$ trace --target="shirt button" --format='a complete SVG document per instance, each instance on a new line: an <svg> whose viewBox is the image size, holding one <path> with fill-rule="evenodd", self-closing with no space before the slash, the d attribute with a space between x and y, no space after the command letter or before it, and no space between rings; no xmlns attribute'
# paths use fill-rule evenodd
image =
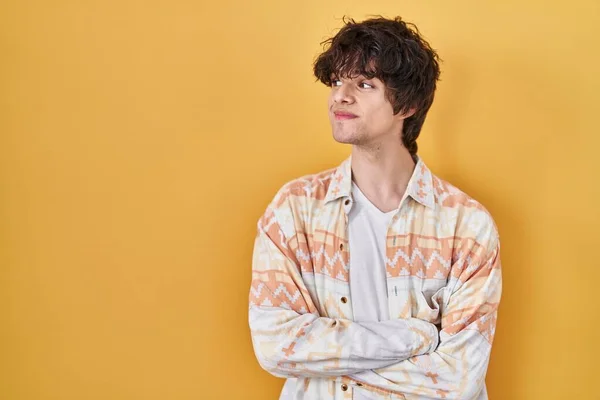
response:
<svg viewBox="0 0 600 400"><path fill-rule="evenodd" d="M350 204L350 199L346 199L344 203L346 206Z"/></svg>
<svg viewBox="0 0 600 400"><path fill-rule="evenodd" d="M339 247L341 251L342 250L344 249L344 244L342 243L341 242Z"/></svg>
<svg viewBox="0 0 600 400"><path fill-rule="evenodd" d="M341 297L341 302L345 304L346 302L347 304L347 298L345 297Z"/></svg>
<svg viewBox="0 0 600 400"><path fill-rule="evenodd" d="M348 387L346 384L342 384L341 387L342 391L347 391Z"/></svg>
<svg viewBox="0 0 600 400"><path fill-rule="evenodd" d="M357 381L357 386L361 387L364 385L362 383L358 382Z"/></svg>

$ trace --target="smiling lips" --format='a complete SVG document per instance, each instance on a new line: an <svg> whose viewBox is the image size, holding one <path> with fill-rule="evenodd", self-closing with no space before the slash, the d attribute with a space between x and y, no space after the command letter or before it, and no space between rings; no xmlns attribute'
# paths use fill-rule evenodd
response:
<svg viewBox="0 0 600 400"><path fill-rule="evenodd" d="M347 112L339 111L335 111L334 113L336 121L337 120L345 120L357 118L358 117L354 114Z"/></svg>

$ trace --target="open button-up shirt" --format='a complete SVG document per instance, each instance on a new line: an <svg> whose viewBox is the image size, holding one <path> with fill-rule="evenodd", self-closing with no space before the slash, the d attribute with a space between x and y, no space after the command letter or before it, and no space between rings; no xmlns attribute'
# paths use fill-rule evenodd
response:
<svg viewBox="0 0 600 400"><path fill-rule="evenodd" d="M353 320L349 283L348 214L351 204L351 156L336 168L296 179L284 185L277 193L258 222L252 264L252 279L249 298L249 322L255 354L261 366L275 376L288 378L281 393L281 399L351 399L354 388L359 386L378 399L487 399L485 377L493 340L502 285L499 234L491 215L481 204L455 187L435 176L419 157L404 195L390 223L386 237L386 267L389 321L358 323Z"/></svg>

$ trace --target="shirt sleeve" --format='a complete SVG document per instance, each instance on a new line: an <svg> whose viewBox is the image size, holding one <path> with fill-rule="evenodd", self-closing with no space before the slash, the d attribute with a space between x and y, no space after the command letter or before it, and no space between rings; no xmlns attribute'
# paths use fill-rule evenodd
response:
<svg viewBox="0 0 600 400"><path fill-rule="evenodd" d="M489 239L483 246L472 240L469 250L464 251L458 261L453 265L453 269L448 300L441 311L442 321L439 347L432 353L413 357L390 366L351 375L350 378L375 391L383 390L398 394L398 398L411 399L458 399L463 400L478 399L484 388L486 371L488 366L496 323L502 285L500 255L500 245L495 227Z"/></svg>
<svg viewBox="0 0 600 400"><path fill-rule="evenodd" d="M321 317L302 278L298 261L288 242L273 212L267 211L259 221L254 247L252 265L252 279L249 297L249 322L254 352L261 367L277 377L317 377L340 376L387 366L416 355L430 353L438 344L438 331L435 325L415 318L367 323L358 323L345 319Z"/></svg>

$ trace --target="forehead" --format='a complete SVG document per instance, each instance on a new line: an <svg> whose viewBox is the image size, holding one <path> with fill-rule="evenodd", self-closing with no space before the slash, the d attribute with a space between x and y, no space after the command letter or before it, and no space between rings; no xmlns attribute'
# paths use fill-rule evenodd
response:
<svg viewBox="0 0 600 400"><path fill-rule="evenodd" d="M360 77L365 78L374 78L378 76L378 65L377 60L373 59L373 58L365 62L360 53L355 54L347 54L346 57L341 57L337 62L333 62L331 66L332 75L349 79L352 79Z"/></svg>

